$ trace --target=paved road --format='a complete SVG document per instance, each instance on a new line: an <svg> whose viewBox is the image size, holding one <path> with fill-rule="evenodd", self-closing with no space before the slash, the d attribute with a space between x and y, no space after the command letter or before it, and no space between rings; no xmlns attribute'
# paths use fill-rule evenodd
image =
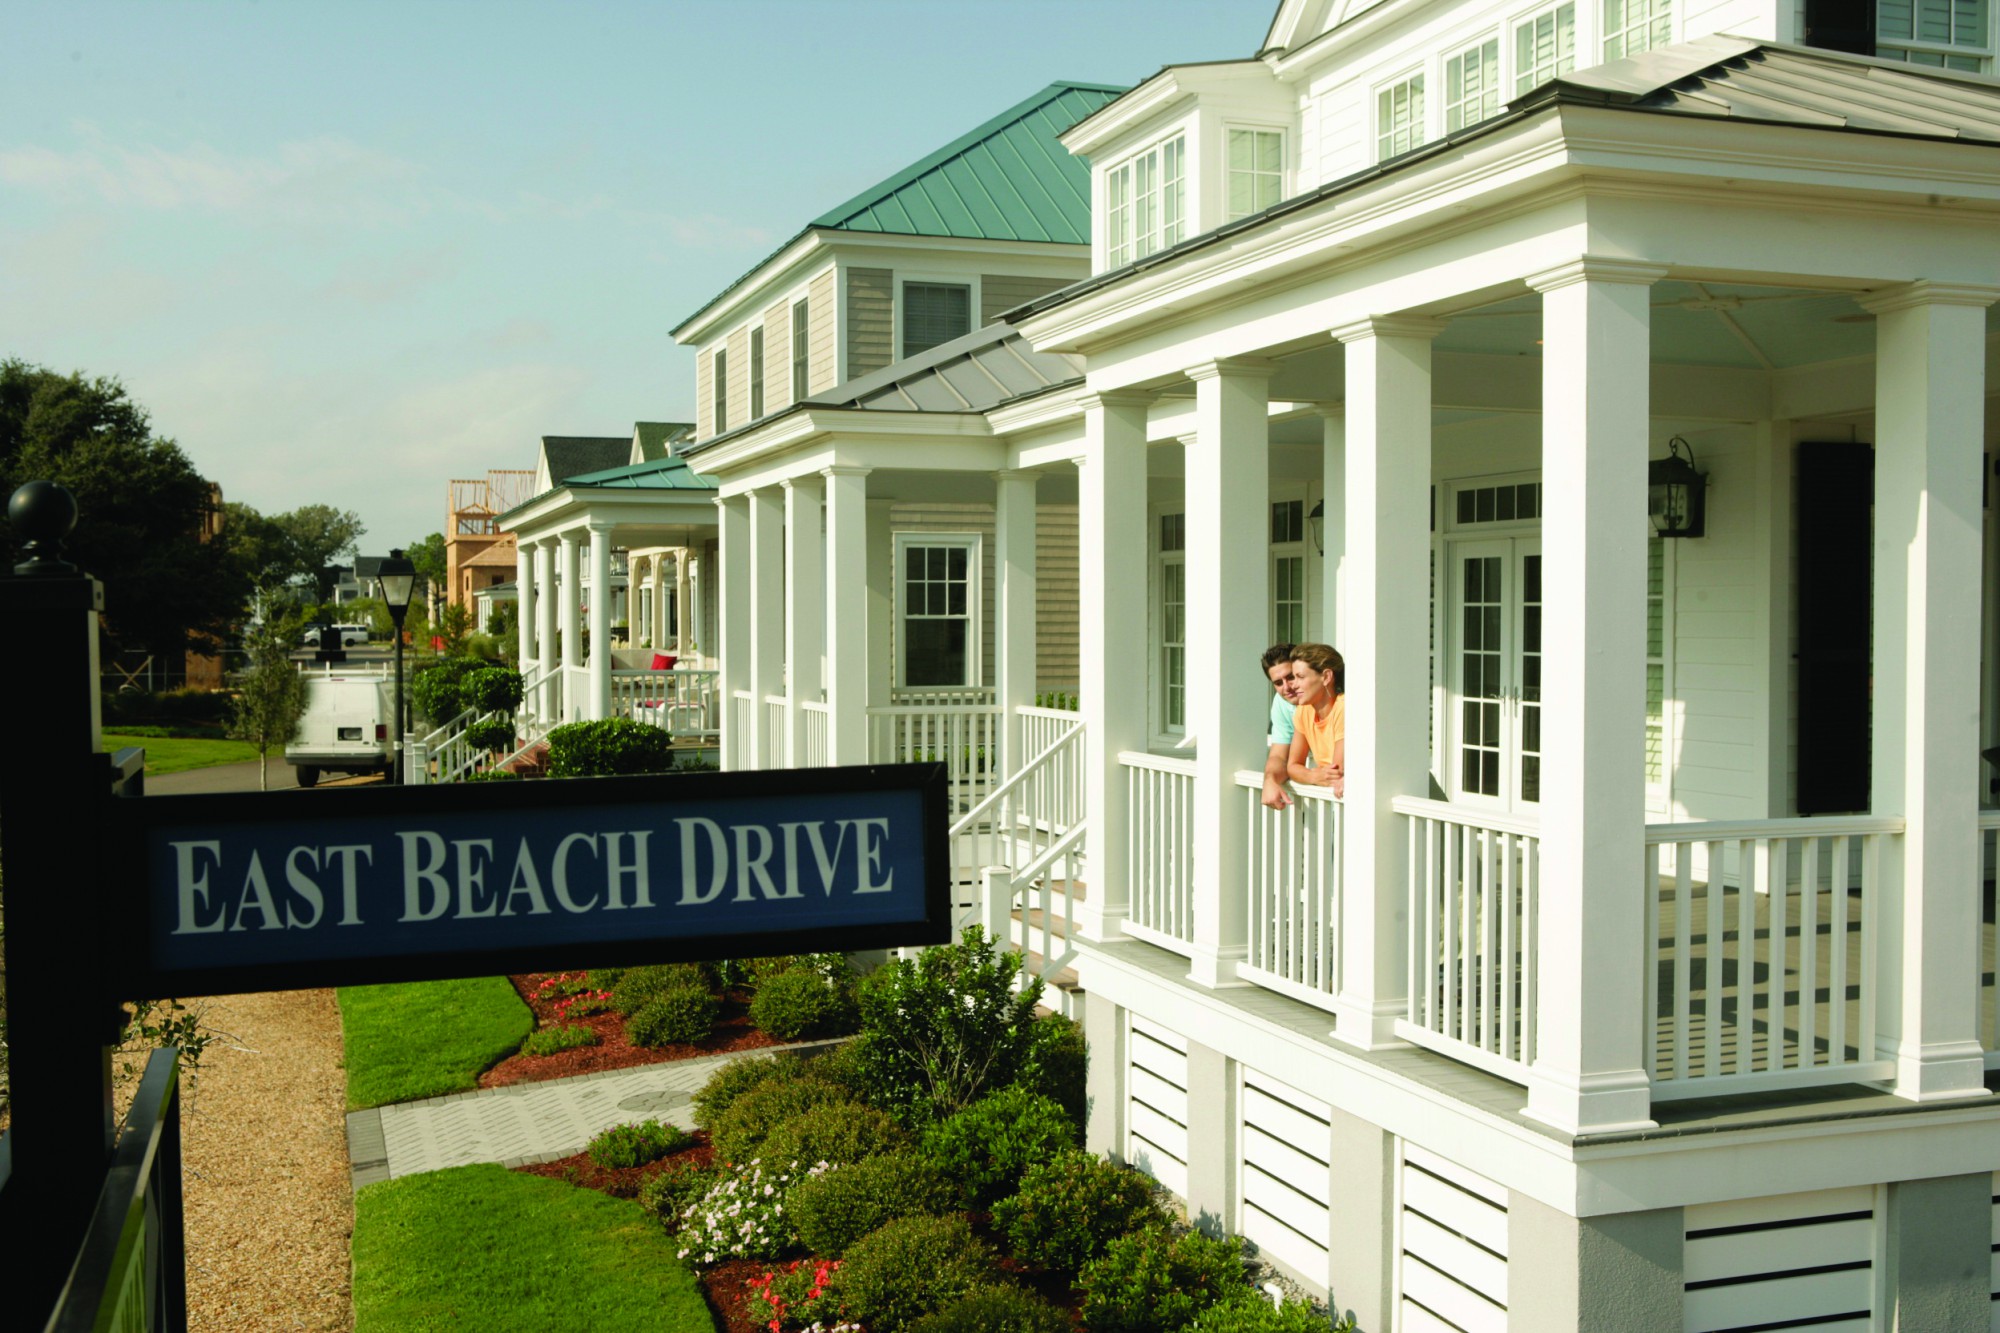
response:
<svg viewBox="0 0 2000 1333"><path fill-rule="evenodd" d="M255 792L260 790L259 763L254 761L220 765L177 773L161 775L147 774L146 785L147 795L171 795L234 792ZM269 790L274 793L299 791L294 770L279 756L273 756L269 765ZM322 778L319 787L344 787L378 782L380 778L372 775L366 777Z"/></svg>

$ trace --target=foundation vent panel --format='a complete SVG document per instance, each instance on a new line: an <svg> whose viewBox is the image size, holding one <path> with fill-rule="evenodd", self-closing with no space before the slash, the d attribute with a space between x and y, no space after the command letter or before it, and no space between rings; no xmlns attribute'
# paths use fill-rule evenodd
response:
<svg viewBox="0 0 2000 1333"><path fill-rule="evenodd" d="M1401 1171L1400 1243L1398 1253L1400 1328L1406 1333L1506 1333L1508 1322L1508 1195L1504 1187L1441 1157L1406 1142Z"/></svg>
<svg viewBox="0 0 2000 1333"><path fill-rule="evenodd" d="M1133 1017L1130 1025L1125 1160L1185 1199L1187 1191L1188 1131L1186 1042L1182 1037Z"/></svg>
<svg viewBox="0 0 2000 1333"><path fill-rule="evenodd" d="M1809 1329L1816 1333L1860 1333L1872 1328L1875 1244L1874 1191L1869 1186L1686 1207L1684 1263L1684 1329L1691 1333L1732 1333L1756 1329Z"/></svg>

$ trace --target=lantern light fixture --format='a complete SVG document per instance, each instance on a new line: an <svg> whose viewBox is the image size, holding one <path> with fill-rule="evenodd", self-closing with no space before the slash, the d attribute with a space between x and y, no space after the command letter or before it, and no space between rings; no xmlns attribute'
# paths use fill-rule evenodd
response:
<svg viewBox="0 0 2000 1333"><path fill-rule="evenodd" d="M1691 447L1683 437L1675 435L1668 442L1668 457L1649 463L1649 513L1656 535L1662 538L1702 537L1705 532L1705 508L1706 476L1696 470Z"/></svg>

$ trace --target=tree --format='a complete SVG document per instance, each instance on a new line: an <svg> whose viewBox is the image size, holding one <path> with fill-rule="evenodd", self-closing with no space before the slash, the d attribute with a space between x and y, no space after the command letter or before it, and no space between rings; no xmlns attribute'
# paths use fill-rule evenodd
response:
<svg viewBox="0 0 2000 1333"><path fill-rule="evenodd" d="M339 510L324 504L309 504L270 519L284 535L293 572L314 579L318 601L328 601L332 593L331 566L343 556L352 556L365 528L356 512Z"/></svg>
<svg viewBox="0 0 2000 1333"><path fill-rule="evenodd" d="M444 535L440 532L435 532L405 548L407 557L415 567L421 589L425 592L435 589L442 593L450 591L447 586L448 571ZM420 596L413 596L413 607L425 599Z"/></svg>
<svg viewBox="0 0 2000 1333"><path fill-rule="evenodd" d="M174 660L188 647L226 641L250 591L246 567L231 542L214 536L219 492L194 466L175 442L154 436L146 413L114 378L86 379L9 359L0 361L0 493L9 494L24 481L45 477L65 485L78 497L79 525L67 543L68 557L105 583L105 634L111 651L140 648ZM18 542L9 534L0 537L0 559L11 565Z"/></svg>
<svg viewBox="0 0 2000 1333"><path fill-rule="evenodd" d="M472 628L472 615L462 604L450 603L443 608L438 618L436 627L438 635L444 640L444 651L447 656L455 657L463 654L466 638Z"/></svg>
<svg viewBox="0 0 2000 1333"><path fill-rule="evenodd" d="M281 747L293 738L306 706L306 681L289 657L291 631L287 623L267 623L252 631L246 640L250 664L241 678L240 692L233 711L231 734L255 745L260 758L260 788L268 791L268 752L274 745Z"/></svg>

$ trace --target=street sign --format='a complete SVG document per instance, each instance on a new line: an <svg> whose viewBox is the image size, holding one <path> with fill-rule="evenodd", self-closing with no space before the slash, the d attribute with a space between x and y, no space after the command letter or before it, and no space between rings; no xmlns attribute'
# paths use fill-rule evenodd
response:
<svg viewBox="0 0 2000 1333"><path fill-rule="evenodd" d="M115 853L107 903L122 989L132 994L206 994L492 974L504 972L938 943L950 939L945 771L939 764L363 789L303 798L253 794L111 800Z"/></svg>

